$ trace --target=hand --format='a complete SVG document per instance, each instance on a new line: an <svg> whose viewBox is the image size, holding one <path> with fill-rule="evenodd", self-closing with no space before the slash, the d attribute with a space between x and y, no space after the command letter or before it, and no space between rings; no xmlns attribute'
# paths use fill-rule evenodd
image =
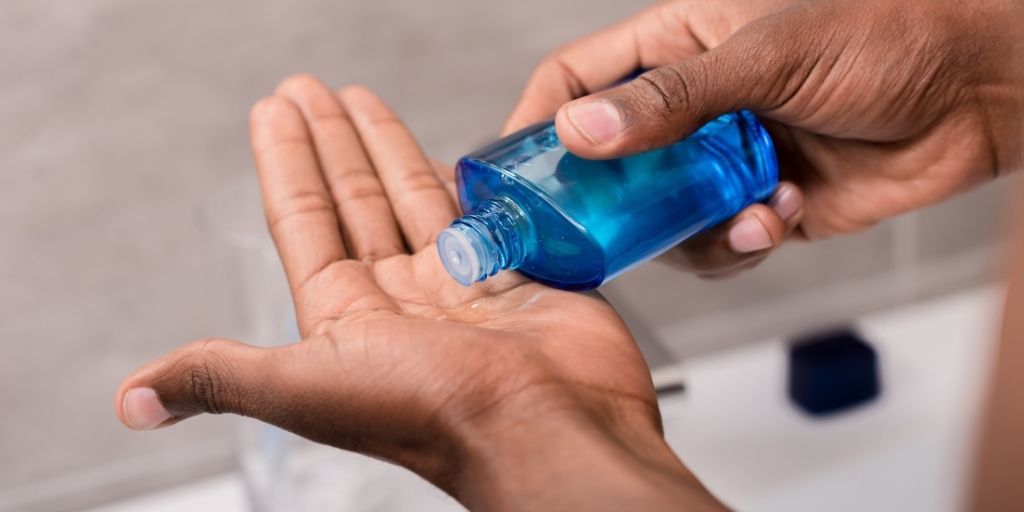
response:
<svg viewBox="0 0 1024 512"><path fill-rule="evenodd" d="M260 101L251 112L252 137L268 221L288 278L303 341L270 350L215 338L194 343L148 364L123 382L116 398L117 415L129 428L146 429L170 425L199 413L234 413L258 418L318 442L383 457L411 469L473 507L561 508L616 491L647 499L651 506L690 499L715 504L666 446L660 432L660 418L648 369L624 324L608 304L591 296L554 290L509 272L466 289L446 275L436 253L433 237L457 216L456 204L406 128L380 100L365 88L347 88L336 95L315 79L301 75L283 82L275 96ZM574 466L587 460L607 477ZM622 504L605 496L598 508Z"/></svg>
<svg viewBox="0 0 1024 512"><path fill-rule="evenodd" d="M583 157L610 158L670 144L722 113L752 108L770 128L778 147L783 178L787 180L768 204L751 206L729 223L685 243L674 258L702 274L726 273L756 264L799 225L798 236L817 238L860 230L890 216L937 202L1017 165L1024 107L1024 74L1019 63L1024 4L1011 0L991 0L980 2L867 0L863 2L778 0L755 2L738 1L680 0L657 4L639 15L566 46L548 57L535 71L505 129L510 131L555 114L558 134L568 149ZM594 94L638 68L655 68L627 84Z"/></svg>

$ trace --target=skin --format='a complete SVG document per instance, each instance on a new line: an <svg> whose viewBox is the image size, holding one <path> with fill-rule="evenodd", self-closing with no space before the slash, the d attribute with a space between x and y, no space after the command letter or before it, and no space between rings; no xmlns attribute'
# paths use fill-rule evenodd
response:
<svg viewBox="0 0 1024 512"><path fill-rule="evenodd" d="M1018 1L996 0L965 3L941 0L902 2L690 0L658 3L635 16L556 50L536 68L506 126L506 132L554 115L560 140L573 152L587 158L610 158L670 144L722 113L751 108L766 123L778 147L784 188L795 188L784 209L754 205L723 226L683 245L666 259L705 276L721 275L752 267L790 236L814 239L858 231L897 214L938 202L1019 166L1023 74L1015 63L1023 48L1019 28L1024 20L1024 6ZM741 221L757 219L771 243L756 251L745 251L756 231L737 233ZM637 68L652 69L626 85L605 89Z"/></svg>
<svg viewBox="0 0 1024 512"><path fill-rule="evenodd" d="M164 427L200 413L234 413L258 418L319 442L384 458L416 472L475 510L714 510L724 508L667 448L648 370L623 322L608 305L594 297L549 289L510 272L464 289L445 274L435 253L434 238L456 215L448 170L431 163L396 116L368 90L356 86L335 93L310 76L289 79L251 111L252 138L268 221L289 281L303 341L269 350L218 338L192 343L145 366L123 381L115 400L118 418L135 430ZM661 3L626 21L559 50L537 69L508 125L509 130L555 113L560 137L571 150L586 157L612 157L671 143L720 113L747 107L756 111L773 131L788 180L766 205L753 205L727 224L688 242L675 253L676 262L702 275L723 276L756 264L790 235L817 238L861 229L886 217L935 202L1012 168L1018 161L1022 74L1011 64L1024 3L992 0L962 5L940 0L913 2L709 2L694 1ZM612 83L637 67L656 68L633 82L563 104Z"/></svg>
<svg viewBox="0 0 1024 512"><path fill-rule="evenodd" d="M1015 511L1024 509L1024 487L1020 486L1019 472L1024 463L1024 444L1021 440L1021 434L1024 430L1024 405L1020 398L1020 390L1024 389L1024 308L1024 240L1017 234L1017 247L1010 265L1010 282L1003 320L1002 339L994 358L994 370L989 383L990 390L984 420L980 430L980 440L969 510L989 512ZM1024 210L1018 204L1014 226L1024 225Z"/></svg>
<svg viewBox="0 0 1024 512"><path fill-rule="evenodd" d="M319 442L380 457L408 467L474 509L529 509L556 506L619 511L627 503L643 503L651 509L672 509L685 502L720 507L670 451L661 435L661 423L650 374L628 330L608 304L591 296L550 289L511 272L468 288L458 285L441 267L433 240L456 216L456 206L440 177L405 127L375 95L363 87L346 88L336 95L313 77L299 75L284 82L275 95L256 104L251 115L252 137L268 222L288 277L303 341L270 350L212 338L193 343L140 369L123 383L116 398L117 414L131 428L165 427L199 413L234 413L258 418ZM555 493L548 484L554 479L565 484ZM597 490L615 490L611 501ZM581 466L601 469L581 474Z"/></svg>

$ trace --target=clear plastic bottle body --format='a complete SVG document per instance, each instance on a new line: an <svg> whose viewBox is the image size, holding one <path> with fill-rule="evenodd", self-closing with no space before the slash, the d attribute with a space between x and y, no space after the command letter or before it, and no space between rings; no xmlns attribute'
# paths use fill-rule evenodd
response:
<svg viewBox="0 0 1024 512"><path fill-rule="evenodd" d="M461 281L476 281L511 267L541 282L565 289L589 289L602 284L632 267L650 259L699 232L731 217L750 204L766 199L777 187L777 164L772 140L752 113L742 111L717 118L686 139L667 147L621 159L587 160L571 155L559 142L552 122L534 125L491 144L461 159L456 170L460 204L466 215L439 237L439 253L448 270ZM453 262L476 268L453 270Z"/></svg>

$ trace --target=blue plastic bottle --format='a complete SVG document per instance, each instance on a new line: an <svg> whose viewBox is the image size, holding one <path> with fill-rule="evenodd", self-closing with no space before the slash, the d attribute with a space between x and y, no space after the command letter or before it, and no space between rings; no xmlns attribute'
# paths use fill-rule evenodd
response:
<svg viewBox="0 0 1024 512"><path fill-rule="evenodd" d="M438 236L438 252L447 271L465 286L511 268L539 281L561 289L582 290L596 287L634 266L654 257L695 234L728 219L752 203L767 199L777 186L777 163L772 140L751 112L743 111L718 117L691 136L668 147L620 159L587 161L568 152L558 139L552 122L535 125L503 138L461 159L456 169L460 203L465 214Z"/></svg>

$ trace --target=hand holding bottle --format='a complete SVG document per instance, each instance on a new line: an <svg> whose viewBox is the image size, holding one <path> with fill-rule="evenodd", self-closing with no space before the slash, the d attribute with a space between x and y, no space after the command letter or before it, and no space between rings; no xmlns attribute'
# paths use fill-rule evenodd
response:
<svg viewBox="0 0 1024 512"><path fill-rule="evenodd" d="M720 225L750 205L764 201L777 191L778 177L777 158L769 134L749 111L722 115L683 140L669 146L626 157L606 160L582 159L568 152L558 139L553 122L542 122L500 139L458 160L458 198L464 214L437 237L439 256L452 277L466 286L506 269L514 269L531 278L560 289L583 290L597 287L631 268L674 248L689 238Z"/></svg>
<svg viewBox="0 0 1024 512"><path fill-rule="evenodd" d="M252 112L252 135L268 222L287 275L304 341L275 348L259 348L233 341L213 339L190 344L143 367L123 382L116 398L117 414L128 427L141 430L167 426L200 413L232 413L255 417L321 443L389 459L423 476L474 509L561 510L677 509L681 505L720 507L665 445L650 374L626 327L609 305L591 296L551 289L509 272L471 288L461 287L447 275L438 259L432 238L456 217L456 206L434 169L396 116L365 88L349 88L336 95L310 76L287 79L275 96L261 101Z"/></svg>
<svg viewBox="0 0 1024 512"><path fill-rule="evenodd" d="M815 238L860 230L888 217L942 200L1018 165L1024 83L1017 32L1024 21L1024 4L1010 0L974 2L845 2L676 0L657 4L634 17L568 45L549 56L535 71L505 129L510 131L555 114L559 137L569 150L585 158L610 158L668 145L722 113L748 108L755 111L771 131L778 147L783 183L769 205L753 205L727 224L684 243L674 259L699 273L715 275L755 265L799 225L798 235ZM628 84L595 93L639 68L654 68Z"/></svg>

